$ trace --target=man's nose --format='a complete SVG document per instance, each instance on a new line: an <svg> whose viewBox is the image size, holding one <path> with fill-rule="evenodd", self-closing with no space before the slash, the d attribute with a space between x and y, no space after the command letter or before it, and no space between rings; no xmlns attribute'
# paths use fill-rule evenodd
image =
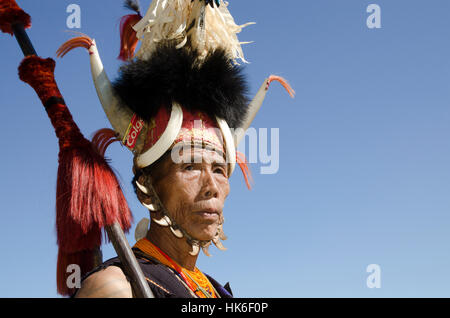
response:
<svg viewBox="0 0 450 318"><path fill-rule="evenodd" d="M209 169L205 169L203 173L203 185L202 192L204 199L214 198L212 197L217 198L219 194L219 189L214 178L214 176L211 170Z"/></svg>

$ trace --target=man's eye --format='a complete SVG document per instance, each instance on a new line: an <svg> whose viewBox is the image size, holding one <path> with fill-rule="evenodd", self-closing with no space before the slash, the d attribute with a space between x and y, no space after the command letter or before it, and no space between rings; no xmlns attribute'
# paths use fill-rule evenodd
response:
<svg viewBox="0 0 450 318"><path fill-rule="evenodd" d="M186 166L184 170L190 171L194 170L194 166L193 165L189 165L187 166Z"/></svg>
<svg viewBox="0 0 450 318"><path fill-rule="evenodd" d="M221 174L226 174L226 173L225 169L220 167L221 168L217 168L213 170L215 171L213 172Z"/></svg>

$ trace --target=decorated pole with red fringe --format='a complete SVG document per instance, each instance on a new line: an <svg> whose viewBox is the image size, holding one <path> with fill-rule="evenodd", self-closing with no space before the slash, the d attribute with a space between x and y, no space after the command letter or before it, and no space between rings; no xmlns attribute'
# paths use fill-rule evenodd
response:
<svg viewBox="0 0 450 318"><path fill-rule="evenodd" d="M71 264L79 265L82 273L87 273L98 264L102 229L104 227L123 264L125 273L131 280L134 296L142 298L150 298L154 297L124 235L123 230L128 231L131 226L132 216L117 179L104 157L106 146L113 141L107 133L96 135L94 143L84 138L65 103L54 79L55 62L51 59L43 59L38 57L25 31L31 24L30 16L23 11L14 0L0 0L0 30L6 33L15 34L25 56L19 68L19 78L33 88L43 103L58 138L60 147L57 180L56 214L57 241L59 246L57 270L57 288L61 295L71 295L74 291L67 286L67 266Z"/></svg>

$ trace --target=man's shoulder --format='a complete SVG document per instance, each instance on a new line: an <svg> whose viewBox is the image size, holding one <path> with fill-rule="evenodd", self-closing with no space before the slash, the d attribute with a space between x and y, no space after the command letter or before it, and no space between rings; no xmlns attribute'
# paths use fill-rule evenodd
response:
<svg viewBox="0 0 450 318"><path fill-rule="evenodd" d="M76 298L132 298L132 291L131 286L125 275L120 267L111 265L100 269L97 271L92 273L83 280L81 287L75 295Z"/></svg>
<svg viewBox="0 0 450 318"><path fill-rule="evenodd" d="M129 279L124 272L122 263L118 257L116 257L106 261L83 277L81 287L73 297L93 297L97 298L112 297L132 297L132 291ZM188 291L184 287L174 273L155 259L147 257L143 258L139 250L132 249L151 289L156 298L183 298L192 297Z"/></svg>

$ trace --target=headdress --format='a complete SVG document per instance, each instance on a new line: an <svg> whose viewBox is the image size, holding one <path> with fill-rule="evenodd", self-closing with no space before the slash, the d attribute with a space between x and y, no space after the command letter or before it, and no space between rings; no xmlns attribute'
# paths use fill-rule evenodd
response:
<svg viewBox="0 0 450 318"><path fill-rule="evenodd" d="M280 81L292 97L294 92L282 77L271 76L264 81L255 98L250 103L247 97L247 83L238 62L246 62L237 35L247 24L239 26L234 21L228 10L228 3L220 0L153 0L146 15L142 17L137 1L126 1L126 6L137 13L125 16L121 22L121 48L119 58L126 61L119 71L119 77L111 83L103 67L95 41L85 35L69 40L57 51L60 57L76 47L84 47L89 51L93 80L101 103L113 129L101 130L95 138L103 152L113 140L119 140L134 153L134 170L143 169L151 165L176 144L188 138L192 141L213 146L223 152L229 166L230 177L237 162L242 170L249 187L249 171L244 156L235 150L261 106L271 81ZM164 211L164 217L156 222L163 226L168 226L177 237L185 237L192 246L192 255L198 254L200 247L207 248L211 242L201 242L191 237L175 223L168 212ZM213 241L219 248L224 248L219 240L224 238L221 225L219 231ZM137 183L138 190L148 194L152 189ZM140 39L141 47L134 53ZM146 228L145 221L137 227ZM151 210L155 207L146 205Z"/></svg>

